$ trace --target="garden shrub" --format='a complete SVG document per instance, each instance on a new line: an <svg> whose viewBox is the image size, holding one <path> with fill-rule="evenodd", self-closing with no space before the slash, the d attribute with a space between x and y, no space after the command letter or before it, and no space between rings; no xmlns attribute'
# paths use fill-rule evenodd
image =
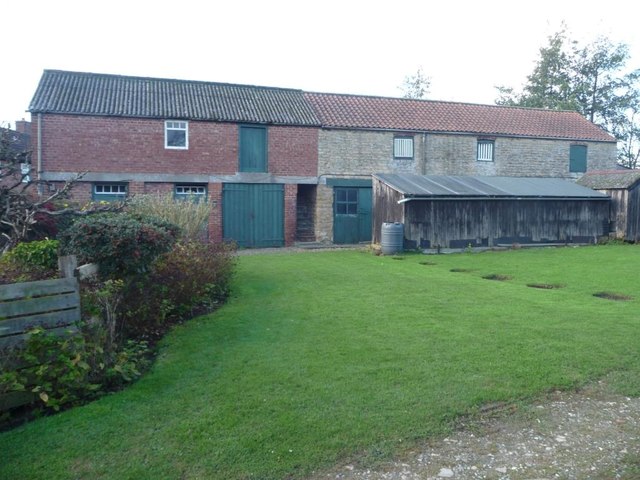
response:
<svg viewBox="0 0 640 480"><path fill-rule="evenodd" d="M5 284L25 282L49 279L58 277L57 259L58 241L54 240L41 240L43 241L24 242L19 244L11 250L0 257L0 284Z"/></svg>
<svg viewBox="0 0 640 480"><path fill-rule="evenodd" d="M79 218L60 235L61 251L65 254L76 254L80 263L97 263L100 268L100 275L104 278L123 278L138 274L146 269L156 257L170 249L179 235L179 227L158 218L121 213L110 213Z"/></svg>
<svg viewBox="0 0 640 480"><path fill-rule="evenodd" d="M212 310L226 299L229 292L231 278L235 267L235 247L231 244L216 244L196 242L181 242L176 244L172 250L160 256L154 264L147 277L140 279L127 289L123 303L123 308L126 318L125 327L131 335L144 333L154 336L160 335L171 324ZM145 302L138 301L144 296Z"/></svg>
<svg viewBox="0 0 640 480"><path fill-rule="evenodd" d="M29 331L30 336L22 348L14 348L3 361L3 367L0 373L0 396L12 392L30 392L34 394L33 403L26 409L30 415L55 411L84 403L108 392L117 390L139 378L151 363L151 351L146 341L129 340L111 349L102 347L104 335L101 325L88 322L81 325L80 332L64 337L58 336L37 327ZM0 418L0 428L13 420L10 412L5 412ZM10 365L21 365L19 369Z"/></svg>
<svg viewBox="0 0 640 480"><path fill-rule="evenodd" d="M49 239L19 243L7 253L8 257L26 265L32 265L41 267L48 270L56 270L58 263L58 255L59 241Z"/></svg>
<svg viewBox="0 0 640 480"><path fill-rule="evenodd" d="M160 194L151 194L137 195L132 198L127 206L129 212L136 214L156 217L176 225L181 229L181 237L188 240L202 240L206 238L206 230L211 210L211 205L206 201L201 200L195 196L181 200L177 200L172 193L162 195Z"/></svg>

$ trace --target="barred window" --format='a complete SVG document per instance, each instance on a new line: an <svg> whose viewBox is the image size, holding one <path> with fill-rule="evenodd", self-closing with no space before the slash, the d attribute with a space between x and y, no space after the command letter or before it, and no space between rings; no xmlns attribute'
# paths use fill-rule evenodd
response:
<svg viewBox="0 0 640 480"><path fill-rule="evenodd" d="M494 162L494 140L478 140L477 145L477 161Z"/></svg>
<svg viewBox="0 0 640 480"><path fill-rule="evenodd" d="M413 137L394 137L394 158L399 158L412 159L414 155L413 142Z"/></svg>

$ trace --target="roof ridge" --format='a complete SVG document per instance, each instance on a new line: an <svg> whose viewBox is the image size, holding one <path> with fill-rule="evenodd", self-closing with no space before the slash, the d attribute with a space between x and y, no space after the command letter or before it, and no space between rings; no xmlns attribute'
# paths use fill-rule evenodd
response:
<svg viewBox="0 0 640 480"><path fill-rule="evenodd" d="M510 109L532 111L536 111L559 113L566 113L577 114L582 117L578 111L574 110L558 110L539 107L528 107L512 105L500 105L484 103L458 101L450 100L419 99L379 95L359 94L344 93L323 92L302 90L304 94L327 96L354 97L359 98L366 98L397 101L410 102L435 103L441 104L486 107L502 109Z"/></svg>
<svg viewBox="0 0 640 480"><path fill-rule="evenodd" d="M283 87L276 87L260 85L243 84L235 83L207 81L205 80L193 80L173 78L116 74L93 72L85 72L54 69L45 69L44 73L79 75L90 77L117 78L121 79L144 80L160 81L176 83L193 84L200 84L224 86L258 89L271 90L277 90L304 93L302 89Z"/></svg>

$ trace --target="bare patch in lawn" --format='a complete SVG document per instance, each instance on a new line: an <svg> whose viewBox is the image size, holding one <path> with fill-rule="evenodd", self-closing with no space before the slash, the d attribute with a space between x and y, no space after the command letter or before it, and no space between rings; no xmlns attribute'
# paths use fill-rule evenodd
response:
<svg viewBox="0 0 640 480"><path fill-rule="evenodd" d="M624 301L633 300L633 297L627 295L610 292L598 292L593 294L593 296L610 300L619 301Z"/></svg>
<svg viewBox="0 0 640 480"><path fill-rule="evenodd" d="M438 265L437 264L437 263L429 261L422 261L418 263L421 265L430 266Z"/></svg>
<svg viewBox="0 0 640 480"><path fill-rule="evenodd" d="M392 256L391 258L395 260L403 260L406 258L402 256Z"/></svg>
<svg viewBox="0 0 640 480"><path fill-rule="evenodd" d="M510 280L514 277L508 275L498 274L489 274L491 275L486 275L481 278L483 278L488 280L492 280L503 281Z"/></svg>
<svg viewBox="0 0 640 480"><path fill-rule="evenodd" d="M527 284L528 287L540 289L557 289L564 288L564 285L560 284L556 284L536 283Z"/></svg>
<svg viewBox="0 0 640 480"><path fill-rule="evenodd" d="M460 268L454 268L449 270L451 271L449 272L460 273L466 273L474 271L472 269Z"/></svg>

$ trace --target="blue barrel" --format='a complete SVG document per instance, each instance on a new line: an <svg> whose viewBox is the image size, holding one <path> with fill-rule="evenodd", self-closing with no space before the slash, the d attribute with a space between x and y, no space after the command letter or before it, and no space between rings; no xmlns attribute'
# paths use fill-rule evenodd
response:
<svg viewBox="0 0 640 480"><path fill-rule="evenodd" d="M381 233L381 241L382 253L386 255L399 253L403 251L404 233L404 224L397 222L392 223L383 223Z"/></svg>

